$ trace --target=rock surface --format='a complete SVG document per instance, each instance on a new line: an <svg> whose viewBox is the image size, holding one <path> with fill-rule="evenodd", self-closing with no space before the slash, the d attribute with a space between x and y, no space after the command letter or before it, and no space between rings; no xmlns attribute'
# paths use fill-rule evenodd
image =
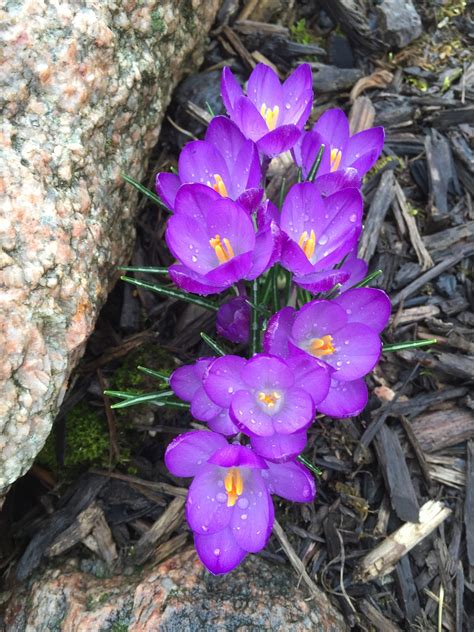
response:
<svg viewBox="0 0 474 632"><path fill-rule="evenodd" d="M298 579L290 570L255 557L248 558L240 567L227 576L214 577L204 570L193 550L184 550L160 564L130 576L101 579L77 570L77 562L70 560L66 568L47 570L14 596L7 609L5 624L9 632L49 632L53 630L68 632L94 631L165 632L262 631L282 632L293 631L344 632L347 628L340 614L333 608L324 595L309 600L304 588L297 589Z"/></svg>
<svg viewBox="0 0 474 632"><path fill-rule="evenodd" d="M198 63L203 43L221 0L103 0L47 2L43 0L12 0L1 8L3 57L1 77L3 128L0 145L3 168L0 185L4 198L0 212L0 435L0 493L29 467L48 435L54 417L66 389L69 374L82 353L87 338L115 277L115 267L126 260L134 243L133 217L137 199L134 190L120 179L121 171L139 179L143 176L151 147L156 143L162 119L173 89L184 72Z"/></svg>
<svg viewBox="0 0 474 632"><path fill-rule="evenodd" d="M387 44L401 48L407 45L422 34L422 22L413 4L412 0L383 0L381 4L376 7L377 18L378 24L382 34L381 37Z"/></svg>

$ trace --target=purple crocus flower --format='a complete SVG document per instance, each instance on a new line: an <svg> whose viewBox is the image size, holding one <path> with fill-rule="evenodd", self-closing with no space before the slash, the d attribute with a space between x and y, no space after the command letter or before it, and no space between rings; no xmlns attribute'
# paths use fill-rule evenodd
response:
<svg viewBox="0 0 474 632"><path fill-rule="evenodd" d="M264 351L287 358L302 353L310 355L329 365L333 370L331 386L327 398L317 406L319 411L339 417L356 414L353 410L360 411L366 400L365 384L361 378L373 369L381 354L381 343L379 334L386 325L390 314L390 301L383 291L370 288L351 289L331 301L317 300L310 302L298 311L290 307L283 308L270 320L264 339Z"/></svg>
<svg viewBox="0 0 474 632"><path fill-rule="evenodd" d="M382 152L384 141L384 129L380 127L371 128L351 136L347 116L339 109L329 109L321 116L311 131L303 133L293 149L294 160L302 169L304 178L308 177L322 144L326 145L324 151L315 182L322 194L327 195L348 187L360 187L362 178L375 163Z"/></svg>
<svg viewBox="0 0 474 632"><path fill-rule="evenodd" d="M368 265L364 260L357 257L357 248L355 248L344 260L343 264L338 269L349 274L348 278L341 286L338 293L342 293L352 288L356 284L363 280L367 275L368 269Z"/></svg>
<svg viewBox="0 0 474 632"><path fill-rule="evenodd" d="M266 458L276 461L288 460L301 452L306 428L313 422L316 405L326 397L329 389L331 369L327 369L315 359L306 356L290 357L286 360L266 354L258 354L246 362L242 357L229 355L219 358L209 365L204 375L203 383L205 391L215 405L229 409L231 419L240 430L250 436L252 446L256 452L264 454Z"/></svg>
<svg viewBox="0 0 474 632"><path fill-rule="evenodd" d="M231 299L220 306L217 313L216 320L216 328L219 335L235 343L246 343L249 338L249 334L251 311L248 301L244 296L239 296Z"/></svg>
<svg viewBox="0 0 474 632"><path fill-rule="evenodd" d="M294 281L304 288L314 292L327 291L337 283L343 283L351 276L345 269L333 270L334 266L356 246L361 229L363 202L360 192L355 189L346 189L323 199L314 183L305 182L296 184L289 190L283 205L280 221L280 228L283 233L281 255L281 264L295 274Z"/></svg>
<svg viewBox="0 0 474 632"><path fill-rule="evenodd" d="M174 209L176 195L181 185L187 183L201 183L213 189L222 196L238 201L250 214L260 201L262 194L261 181L262 177L258 151L254 143L243 135L235 124L226 117L218 116L211 120L204 139L188 143L181 152L178 165L178 174L159 173L156 178L156 189L162 200L170 209Z"/></svg>
<svg viewBox="0 0 474 632"><path fill-rule="evenodd" d="M272 225L267 225L256 232L252 219L240 204L222 196L208 186L200 184L182 185L175 198L175 213L169 218L165 237L168 247L179 263L171 266L169 270L170 277L177 286L189 292L205 295L221 292L242 279L252 280L269 268L278 256L277 245Z"/></svg>
<svg viewBox="0 0 474 632"><path fill-rule="evenodd" d="M247 97L243 93L242 88L229 68L223 70L221 89L223 100L230 118L234 121L246 137L254 141L260 152L268 156L274 156L290 149L298 139L311 111L313 96L311 67L307 64L301 64L282 85L279 78L271 68L263 64L258 64L250 75L247 86Z"/></svg>
<svg viewBox="0 0 474 632"><path fill-rule="evenodd" d="M199 358L196 363L180 367L174 370L170 378L170 387L178 397L184 401L191 403L190 412L195 419L205 422L214 431L226 435L234 435L240 432L230 418L228 408L216 405L208 396L203 387L203 377L208 367L216 358Z"/></svg>
<svg viewBox="0 0 474 632"><path fill-rule="evenodd" d="M222 435L205 431L193 431L177 437L168 447L165 456L165 463L172 474L181 477L194 477L188 493L186 504L186 517L194 536L196 549L203 564L214 574L226 573L236 567L248 553L258 552L265 546L270 536L274 519L273 505L270 494L277 494L287 499L299 502L310 502L315 496L314 480L305 467L293 462L278 464L267 463L249 448L238 445L229 445Z"/></svg>

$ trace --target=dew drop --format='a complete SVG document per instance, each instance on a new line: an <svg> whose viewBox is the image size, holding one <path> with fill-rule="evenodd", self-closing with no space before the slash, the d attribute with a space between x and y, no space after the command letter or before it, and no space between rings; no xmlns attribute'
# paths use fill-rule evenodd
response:
<svg viewBox="0 0 474 632"><path fill-rule="evenodd" d="M310 496L310 490L309 488L305 486L303 489L303 496L306 497Z"/></svg>
<svg viewBox="0 0 474 632"><path fill-rule="evenodd" d="M242 509L246 509L248 507L249 503L248 499L246 498L240 498L237 503L238 507Z"/></svg>
<svg viewBox="0 0 474 632"><path fill-rule="evenodd" d="M225 493L221 492L219 492L216 496L218 502L222 503L226 502L227 498L227 496Z"/></svg>
<svg viewBox="0 0 474 632"><path fill-rule="evenodd" d="M288 111L291 107L291 104L290 103L286 103L285 106L285 107Z"/></svg>
<svg viewBox="0 0 474 632"><path fill-rule="evenodd" d="M327 235L323 235L319 238L318 243L320 245L325 245L328 241L328 237Z"/></svg>
<svg viewBox="0 0 474 632"><path fill-rule="evenodd" d="M347 360L346 363L346 365L350 365L350 360Z"/></svg>
<svg viewBox="0 0 474 632"><path fill-rule="evenodd" d="M218 487L223 487L224 485L224 484L223 480L218 480L217 483Z"/></svg>
<svg viewBox="0 0 474 632"><path fill-rule="evenodd" d="M220 550L219 548L215 548L213 552L215 556L219 556L220 554Z"/></svg>
<svg viewBox="0 0 474 632"><path fill-rule="evenodd" d="M344 343L346 345L350 344L349 343L349 340L345 340Z"/></svg>
<svg viewBox="0 0 474 632"><path fill-rule="evenodd" d="M197 262L197 258L194 254L191 258L191 259L193 263Z"/></svg>
<svg viewBox="0 0 474 632"><path fill-rule="evenodd" d="M242 520L246 520L248 516L246 515L248 514L242 514L241 517Z"/></svg>
<svg viewBox="0 0 474 632"><path fill-rule="evenodd" d="M233 386L232 388L231 385L228 389L228 393L231 394L234 392Z"/></svg>
<svg viewBox="0 0 474 632"><path fill-rule="evenodd" d="M336 366L339 367L343 366L342 365L342 363L343 362L340 361L336 362Z"/></svg>
<svg viewBox="0 0 474 632"><path fill-rule="evenodd" d="M202 529L205 533L206 532L208 531L208 527L206 525L202 525Z"/></svg>
<svg viewBox="0 0 474 632"><path fill-rule="evenodd" d="M352 223L356 222L357 217L356 214L352 214L349 219Z"/></svg>
<svg viewBox="0 0 474 632"><path fill-rule="evenodd" d="M348 308L347 310L346 308L346 312L348 315L352 314L352 310Z"/></svg>

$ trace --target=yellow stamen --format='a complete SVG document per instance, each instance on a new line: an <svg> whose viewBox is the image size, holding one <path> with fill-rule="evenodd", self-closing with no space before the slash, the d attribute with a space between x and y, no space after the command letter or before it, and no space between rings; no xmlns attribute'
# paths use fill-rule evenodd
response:
<svg viewBox="0 0 474 632"><path fill-rule="evenodd" d="M273 408L278 400L281 399L281 394L276 391L272 393L266 393L262 391L258 393L258 400L263 403L269 408Z"/></svg>
<svg viewBox="0 0 474 632"><path fill-rule="evenodd" d="M236 502L238 497L242 495L243 491L243 481L240 472L239 468L230 468L227 473L224 480L225 489L227 493L228 497L227 502L227 506L230 507L234 506Z"/></svg>
<svg viewBox="0 0 474 632"><path fill-rule="evenodd" d="M269 130L274 130L276 126L277 121L279 114L279 106L275 105L273 109L268 108L264 102L261 106L260 112L266 123Z"/></svg>
<svg viewBox="0 0 474 632"><path fill-rule="evenodd" d="M333 339L331 335L326 335L321 338L316 338L312 339L309 347L309 351L314 357L319 357L327 355L331 355L336 350L332 343Z"/></svg>
<svg viewBox="0 0 474 632"><path fill-rule="evenodd" d="M214 250L219 261L219 263L225 263L232 259L235 255L232 247L229 240L225 238L221 241L220 235L216 235L214 238L210 239L209 243Z"/></svg>
<svg viewBox="0 0 474 632"><path fill-rule="evenodd" d="M311 259L314 253L316 242L316 238L314 230L311 230L309 238L308 239L308 234L307 230L302 233L298 242L299 245L308 259Z"/></svg>
<svg viewBox="0 0 474 632"><path fill-rule="evenodd" d="M223 197L228 197L228 193L224 182L223 181L222 177L218 174L214 174L214 178L215 182L213 185L209 180L207 183L208 186L212 188L217 192Z"/></svg>
<svg viewBox="0 0 474 632"><path fill-rule="evenodd" d="M336 171L339 167L342 157L342 151L336 148L332 148L331 150L330 159L330 171L332 172Z"/></svg>

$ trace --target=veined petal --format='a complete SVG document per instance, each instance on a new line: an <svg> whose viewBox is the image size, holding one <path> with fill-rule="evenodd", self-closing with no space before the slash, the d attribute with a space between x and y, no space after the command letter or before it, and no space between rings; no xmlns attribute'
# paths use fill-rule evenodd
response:
<svg viewBox="0 0 474 632"><path fill-rule="evenodd" d="M360 132L350 137L343 160L345 166L350 166L356 168L361 178L367 173L375 163L381 154L383 148L385 135L383 127L375 127Z"/></svg>
<svg viewBox="0 0 474 632"><path fill-rule="evenodd" d="M236 158L241 150L243 145L246 143L246 139L235 123L225 116L216 116L210 122L205 135L205 140L216 148L222 156L226 162L227 168L229 173L233 173Z"/></svg>
<svg viewBox="0 0 474 632"><path fill-rule="evenodd" d="M361 179L358 170L350 167L344 169L320 175L316 178L315 183L321 195L326 197L344 189L351 188L361 189Z"/></svg>
<svg viewBox="0 0 474 632"><path fill-rule="evenodd" d="M217 285L216 283L213 284L207 281L205 277L195 272L184 266L174 264L169 269L169 273L170 277L177 287L188 292L206 296L211 294L220 293L232 285L232 280L226 280L226 284Z"/></svg>
<svg viewBox="0 0 474 632"><path fill-rule="evenodd" d="M305 354L292 355L287 359L287 363L294 373L295 377L295 385L309 393L315 405L319 404L327 395L330 388L332 369L315 358Z"/></svg>
<svg viewBox="0 0 474 632"><path fill-rule="evenodd" d="M386 293L381 290L373 288L354 288L343 293L335 299L336 303L346 310L348 318L348 322L360 322L372 328L377 332L381 332L386 326L389 320L391 312L391 305L390 300Z"/></svg>
<svg viewBox="0 0 474 632"><path fill-rule="evenodd" d="M208 186L212 189L217 182L214 176L218 176L222 181L226 190L230 192L233 182L225 160L220 151L209 142L200 140L197 140L186 144L181 153L179 159L179 174L180 178L183 183L200 183Z"/></svg>
<svg viewBox="0 0 474 632"><path fill-rule="evenodd" d="M268 469L263 475L270 493L295 502L312 502L316 494L316 485L313 477L306 467L301 464L294 461L289 461L284 463L268 463Z"/></svg>
<svg viewBox="0 0 474 632"><path fill-rule="evenodd" d="M347 316L344 310L332 301L322 300L315 300L302 307L297 314L291 332L291 336L299 347L314 338L321 338L327 335L334 336L335 332L337 331L347 323Z"/></svg>
<svg viewBox="0 0 474 632"><path fill-rule="evenodd" d="M232 398L230 408L230 414L231 418L240 430L251 436L262 436L269 437L275 433L271 416L265 413L259 406L253 394L247 390L239 390Z"/></svg>
<svg viewBox="0 0 474 632"><path fill-rule="evenodd" d="M242 495L237 501L231 519L231 529L236 542L246 551L255 553L264 548L271 534L274 518L273 504L264 481L260 472L253 470L244 475L244 487Z"/></svg>
<svg viewBox="0 0 474 632"><path fill-rule="evenodd" d="M321 137L328 151L334 148L341 150L343 157L349 138L349 125L347 117L342 110L336 108L325 111L315 124L313 128Z"/></svg>
<svg viewBox="0 0 474 632"><path fill-rule="evenodd" d="M304 450L307 442L307 436L306 430L287 435L274 433L271 437L262 437L252 436L250 439L251 445L254 451L266 460L268 467L270 467L269 462L284 462L294 458Z"/></svg>
<svg viewBox="0 0 474 632"><path fill-rule="evenodd" d="M217 533L229 525L232 514L232 507L227 506L227 496L224 485L226 470L211 464L207 464L198 472L189 489L186 504L186 518L192 530L197 533L204 534Z"/></svg>
<svg viewBox="0 0 474 632"><path fill-rule="evenodd" d="M236 102L233 113L233 118L246 137L255 142L260 138L261 138L268 132L268 128L260 113L249 98L242 96Z"/></svg>
<svg viewBox="0 0 474 632"><path fill-rule="evenodd" d="M202 378L204 371L214 359L212 358L201 358L194 364L181 366L174 370L170 377L170 386L177 396L184 401L190 402L199 388L202 388Z"/></svg>
<svg viewBox="0 0 474 632"><path fill-rule="evenodd" d="M234 394L243 387L243 382L241 377L241 373L247 361L240 356L232 355L226 355L215 360L209 367L204 376L203 383L205 391L214 403L224 408L228 408Z"/></svg>
<svg viewBox="0 0 474 632"><path fill-rule="evenodd" d="M282 90L283 100L284 104L285 120L291 120L295 124L303 126L306 122L301 116L306 107L305 99L308 99L312 106L313 86L312 73L310 65L305 63L298 66L283 83Z"/></svg>
<svg viewBox="0 0 474 632"><path fill-rule="evenodd" d="M267 156L272 157L276 156L286 151L290 150L300 137L301 132L297 126L292 124L287 124L277 127L273 130L263 135L256 141L259 151Z"/></svg>
<svg viewBox="0 0 474 632"><path fill-rule="evenodd" d="M176 195L181 184L180 178L175 174L162 172L157 174L156 179L155 186L157 193L165 205L171 210L173 210L175 202Z"/></svg>
<svg viewBox="0 0 474 632"><path fill-rule="evenodd" d="M228 442L219 434L202 430L196 430L177 436L168 446L165 455L165 462L166 466L173 475L180 477L188 477L195 476L204 466L212 455L218 450L225 446Z"/></svg>
<svg viewBox="0 0 474 632"><path fill-rule="evenodd" d="M224 574L229 572L239 565L242 560L246 557L247 552L238 545L233 535L230 526L216 533L209 535L194 534L195 547L201 561L210 572L215 575Z"/></svg>
<svg viewBox="0 0 474 632"><path fill-rule="evenodd" d="M301 287L313 293L326 292L332 289L336 284L345 282L349 278L349 273L343 270L331 270L327 271L318 271L308 274L294 277L294 282Z"/></svg>
<svg viewBox="0 0 474 632"><path fill-rule="evenodd" d="M221 434L227 436L231 436L236 434L240 431L235 424L231 420L228 409L221 409L221 412L217 416L213 418L208 421L208 427L213 431Z"/></svg>
<svg viewBox="0 0 474 632"><path fill-rule="evenodd" d="M366 406L368 399L368 391L364 379L359 379L347 382L343 382L333 379L326 399L318 405L319 411L332 417L341 418L358 415Z"/></svg>
<svg viewBox="0 0 474 632"><path fill-rule="evenodd" d="M263 104L268 108L272 110L278 105L281 113L283 108L283 99L281 83L278 77L272 68L259 62L252 72L249 78L247 88L247 93L248 97L256 107L259 112Z"/></svg>
<svg viewBox="0 0 474 632"><path fill-rule="evenodd" d="M191 184L183 184L179 189L176 195L174 206L175 213L183 214L202 222L206 214L208 207L221 198L220 194L210 187L200 183L195 183Z"/></svg>
<svg viewBox="0 0 474 632"><path fill-rule="evenodd" d="M368 326L360 323L348 323L347 325L335 331L333 336L335 349L334 353L323 357L325 361L336 370L333 378L343 381L352 381L362 377L371 371L379 359L381 352L381 342L378 333Z"/></svg>
<svg viewBox="0 0 474 632"><path fill-rule="evenodd" d="M243 94L242 88L229 67L224 67L222 75L221 86L221 93L224 104L230 116L233 116L235 105L238 100Z"/></svg>
<svg viewBox="0 0 474 632"><path fill-rule="evenodd" d="M285 307L273 315L269 321L264 335L263 344L264 353L269 353L286 359L289 355L288 341L291 334L291 330L297 313L295 309L291 307Z"/></svg>
<svg viewBox="0 0 474 632"><path fill-rule="evenodd" d="M244 468L248 468L253 470L268 469L265 461L252 450L250 448L240 445L228 444L213 454L209 460L209 463L225 468L235 467Z"/></svg>

